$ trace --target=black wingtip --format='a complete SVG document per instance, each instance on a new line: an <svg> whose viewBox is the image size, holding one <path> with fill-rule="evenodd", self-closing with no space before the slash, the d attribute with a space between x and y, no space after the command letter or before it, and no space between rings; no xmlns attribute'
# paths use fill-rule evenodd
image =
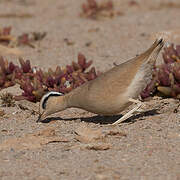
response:
<svg viewBox="0 0 180 180"><path fill-rule="evenodd" d="M163 43L163 38L161 38L158 43L159 44Z"/></svg>
<svg viewBox="0 0 180 180"><path fill-rule="evenodd" d="M164 42L164 39L161 37L160 37L156 40L158 45L161 44L165 43Z"/></svg>

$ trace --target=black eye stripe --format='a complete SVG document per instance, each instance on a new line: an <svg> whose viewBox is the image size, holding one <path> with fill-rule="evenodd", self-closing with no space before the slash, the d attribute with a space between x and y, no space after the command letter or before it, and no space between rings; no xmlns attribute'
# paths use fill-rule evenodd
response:
<svg viewBox="0 0 180 180"><path fill-rule="evenodd" d="M45 95L44 99L42 103L42 108L45 109L46 108L47 100L50 98L48 97L55 96L61 96L64 94L56 92L52 92L50 93Z"/></svg>

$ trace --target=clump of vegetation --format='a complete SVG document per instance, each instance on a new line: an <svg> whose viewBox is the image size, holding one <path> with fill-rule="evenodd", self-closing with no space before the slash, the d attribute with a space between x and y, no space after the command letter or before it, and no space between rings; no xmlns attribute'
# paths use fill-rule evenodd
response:
<svg viewBox="0 0 180 180"><path fill-rule="evenodd" d="M72 65L68 65L64 68L57 66L55 70L49 68L47 72L42 70L43 69L39 69L32 67L29 60L24 61L22 58L19 58L20 66L14 64L14 63L6 61L2 56L0 59L0 87L1 89L9 87L14 85L17 83L19 84L21 89L24 91L21 96L15 96L14 98L17 100L21 100L25 99L30 101L35 102L39 101L44 94L49 91L54 91L58 92L67 93L86 82L96 78L98 74L93 66L90 70L87 70L92 63L92 60L89 61L88 62L83 54L79 53L78 58L78 62L72 61Z"/></svg>
<svg viewBox="0 0 180 180"><path fill-rule="evenodd" d="M5 114L4 110L0 110L0 117L3 117Z"/></svg>
<svg viewBox="0 0 180 180"><path fill-rule="evenodd" d="M2 102L2 106L9 107L15 106L15 101L12 94L10 93L3 93L5 94L1 94L0 97L0 98Z"/></svg>
<svg viewBox="0 0 180 180"><path fill-rule="evenodd" d="M82 5L82 13L80 15L84 17L86 17L92 19L98 19L100 17L113 17L114 15L114 6L112 1L110 0L100 3L97 3L96 0L87 0L87 2Z"/></svg>
<svg viewBox="0 0 180 180"><path fill-rule="evenodd" d="M35 40L36 41L43 39L46 35L46 32L41 32L24 33L22 35L18 36L17 37L11 34L12 28L13 27L3 27L5 28L0 28L0 43L3 45L14 47L15 46L26 45L31 47L34 48L34 45L32 44Z"/></svg>
<svg viewBox="0 0 180 180"><path fill-rule="evenodd" d="M150 96L150 95L157 94L167 97L171 97L180 99L180 45L175 46L172 44L169 46L164 48L163 57L164 63L156 67L155 68L152 81L148 84L144 91L141 94L142 98L146 98Z"/></svg>

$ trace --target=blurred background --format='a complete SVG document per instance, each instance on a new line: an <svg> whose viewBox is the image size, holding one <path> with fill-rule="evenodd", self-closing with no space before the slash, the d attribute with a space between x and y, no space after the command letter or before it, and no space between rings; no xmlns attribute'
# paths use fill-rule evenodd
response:
<svg viewBox="0 0 180 180"><path fill-rule="evenodd" d="M113 62L118 64L129 58L141 52L150 45L155 38L157 34L165 34L169 41L176 43L180 42L180 23L179 19L180 15L180 2L177 0L153 0L149 1L143 0L96 0L98 1L90 0L68 0L64 1L60 0L0 0L0 28L11 27L11 34L15 37L21 36L23 34L27 33L31 35L32 32L47 34L41 39L34 43L34 47L21 45L17 48L23 52L23 57L30 59L34 65L40 66L44 68L53 67L59 64L64 66L77 58L78 52L81 52L89 58L95 61L97 69L106 70L113 66Z"/></svg>

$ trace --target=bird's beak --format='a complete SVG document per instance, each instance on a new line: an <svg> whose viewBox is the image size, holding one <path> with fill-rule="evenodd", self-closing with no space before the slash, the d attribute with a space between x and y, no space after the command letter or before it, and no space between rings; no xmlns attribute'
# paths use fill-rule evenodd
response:
<svg viewBox="0 0 180 180"><path fill-rule="evenodd" d="M39 116L36 122L42 122L44 118L44 114L45 116L44 112L40 114L39 115Z"/></svg>

